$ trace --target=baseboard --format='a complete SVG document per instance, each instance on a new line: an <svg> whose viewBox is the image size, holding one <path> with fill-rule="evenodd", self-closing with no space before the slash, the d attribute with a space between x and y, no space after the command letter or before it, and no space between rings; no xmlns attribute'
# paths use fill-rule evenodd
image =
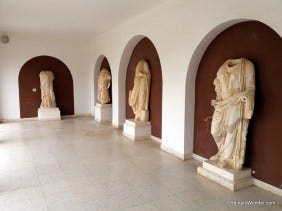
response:
<svg viewBox="0 0 282 211"><path fill-rule="evenodd" d="M151 138L152 140L157 142L160 143L163 141L159 138L151 135Z"/></svg>
<svg viewBox="0 0 282 211"><path fill-rule="evenodd" d="M180 159L181 160L183 160L192 159L193 157L192 153L183 154L179 153L172 149L168 147L163 145L162 143L161 146L161 150L162 150Z"/></svg>
<svg viewBox="0 0 282 211"><path fill-rule="evenodd" d="M123 127L123 125L115 124L117 123L112 122L112 126L118 129L122 129Z"/></svg>
<svg viewBox="0 0 282 211"><path fill-rule="evenodd" d="M111 121L103 120L96 119L94 118L95 121L101 124L110 124L111 126Z"/></svg>
<svg viewBox="0 0 282 211"><path fill-rule="evenodd" d="M63 119L68 118L84 117L91 117L93 116L89 113L81 113L81 114L67 115L62 115L62 117Z"/></svg>
<svg viewBox="0 0 282 211"><path fill-rule="evenodd" d="M193 159L194 159L201 162L208 160L208 159L205 158L199 155L193 153Z"/></svg>
<svg viewBox="0 0 282 211"><path fill-rule="evenodd" d="M31 117L29 118L18 118L12 119L14 118L9 119L9 118L7 119L3 118L5 119L0 119L0 122L3 123L15 122L30 121L38 120L38 118L36 117Z"/></svg>
<svg viewBox="0 0 282 211"><path fill-rule="evenodd" d="M31 117L29 118L9 118L5 119L7 118L0 119L0 122L4 123L15 122L27 121L31 121L38 120L38 118L36 117ZM66 115L61 115L62 119L70 118L83 117L89 117L93 116L89 113L80 113L82 114Z"/></svg>
<svg viewBox="0 0 282 211"><path fill-rule="evenodd" d="M282 197L282 189L280 189L276 187L262 181L254 178L254 185L272 193L273 193Z"/></svg>

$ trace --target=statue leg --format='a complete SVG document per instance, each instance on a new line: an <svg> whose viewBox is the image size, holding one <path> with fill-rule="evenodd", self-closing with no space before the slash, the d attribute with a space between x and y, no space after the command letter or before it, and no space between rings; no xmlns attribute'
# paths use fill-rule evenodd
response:
<svg viewBox="0 0 282 211"><path fill-rule="evenodd" d="M233 170L235 161L234 158L234 154L237 153L236 150L236 145L238 140L237 135L238 137L238 130L240 118L240 106L236 105L235 105L231 107L230 108L228 112L228 117L226 127L226 137L224 143L224 149L222 153L222 167L232 168Z"/></svg>
<svg viewBox="0 0 282 211"><path fill-rule="evenodd" d="M211 126L211 133L216 143L218 148L218 152L209 159L212 161L216 161L221 157L221 153L224 139L224 135L222 132L222 127L224 118L223 117L223 112L215 111L213 115Z"/></svg>

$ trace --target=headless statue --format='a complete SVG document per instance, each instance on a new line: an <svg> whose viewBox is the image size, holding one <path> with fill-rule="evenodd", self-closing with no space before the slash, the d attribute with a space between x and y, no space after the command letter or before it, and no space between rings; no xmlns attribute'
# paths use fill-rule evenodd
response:
<svg viewBox="0 0 282 211"><path fill-rule="evenodd" d="M144 60L140 60L136 66L133 89L129 91L129 98L128 100L131 107L135 116L135 120L138 121L143 121L141 122L149 121L149 112L148 108L149 102L150 87L151 75L149 67L149 64Z"/></svg>
<svg viewBox="0 0 282 211"><path fill-rule="evenodd" d="M214 82L216 94L216 99L211 101L215 109L214 112L211 127L211 133L218 147L218 152L209 159L215 162L218 166L235 170L241 170L244 162L246 143L246 137L249 120L252 117L254 108L255 82L254 66L251 61L244 58L239 59L231 59L226 61L218 70L216 78Z"/></svg>
<svg viewBox="0 0 282 211"><path fill-rule="evenodd" d="M41 71L39 75L40 79L41 98L41 103L40 108L54 108L56 107L55 94L54 96L53 83L54 77L53 72L49 71Z"/></svg>
<svg viewBox="0 0 282 211"><path fill-rule="evenodd" d="M100 72L98 76L98 99L101 104L105 104L109 103L111 99L110 96L109 88L111 84L111 75L109 71L105 68L103 68Z"/></svg>

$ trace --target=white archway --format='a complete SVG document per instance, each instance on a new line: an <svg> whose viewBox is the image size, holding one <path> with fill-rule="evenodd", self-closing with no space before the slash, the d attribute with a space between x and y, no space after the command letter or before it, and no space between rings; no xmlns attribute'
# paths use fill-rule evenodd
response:
<svg viewBox="0 0 282 211"><path fill-rule="evenodd" d="M94 71L93 80L94 78L94 106L96 105L97 101L98 85L98 76L102 62L104 58L107 58L103 55L100 55L97 59L95 64Z"/></svg>
<svg viewBox="0 0 282 211"><path fill-rule="evenodd" d="M250 19L238 19L234 20L231 20L223 23L217 26L210 31L202 40L198 45L195 50L190 60L188 68L186 77L185 92L185 118L184 143L185 153L193 153L194 135L194 122L195 100L195 86L196 78L198 67L202 57L210 43L213 41L216 36L226 29L235 24L247 21L250 21Z"/></svg>
<svg viewBox="0 0 282 211"><path fill-rule="evenodd" d="M117 127L121 127L124 122L126 117L125 113L126 109L126 98L125 100L126 92L125 94L126 88L126 74L129 61L132 53L135 47L141 39L142 39L147 36L139 35L137 35L132 38L129 41L123 51L122 54L119 67L118 76L118 100L117 98L118 104L118 122L117 126L113 121L113 126Z"/></svg>

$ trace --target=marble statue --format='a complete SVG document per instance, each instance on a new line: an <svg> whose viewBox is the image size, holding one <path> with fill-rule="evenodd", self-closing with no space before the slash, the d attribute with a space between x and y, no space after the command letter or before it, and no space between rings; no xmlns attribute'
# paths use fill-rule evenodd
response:
<svg viewBox="0 0 282 211"><path fill-rule="evenodd" d="M131 107L135 116L135 120L144 122L149 121L149 112L148 108L149 102L150 87L151 75L149 67L149 64L144 60L140 60L136 66L133 89L129 91L129 98L128 100Z"/></svg>
<svg viewBox="0 0 282 211"><path fill-rule="evenodd" d="M254 108L255 82L255 77L254 66L251 61L244 58L239 59L231 59L226 61L218 70L214 83L216 95L216 99L211 103L214 108L214 111L211 126L211 133L218 147L218 152L209 159L215 162L219 167L235 170L241 170L244 162L246 143L246 137L249 120L252 117Z"/></svg>
<svg viewBox="0 0 282 211"><path fill-rule="evenodd" d="M39 75L40 79L41 98L41 103L40 108L54 108L56 107L55 94L54 96L53 83L54 77L53 72L49 71L41 71Z"/></svg>
<svg viewBox="0 0 282 211"><path fill-rule="evenodd" d="M111 99L110 96L109 88L111 84L111 75L109 71L105 68L103 68L100 72L98 76L98 99L101 104L105 104L109 103Z"/></svg>

